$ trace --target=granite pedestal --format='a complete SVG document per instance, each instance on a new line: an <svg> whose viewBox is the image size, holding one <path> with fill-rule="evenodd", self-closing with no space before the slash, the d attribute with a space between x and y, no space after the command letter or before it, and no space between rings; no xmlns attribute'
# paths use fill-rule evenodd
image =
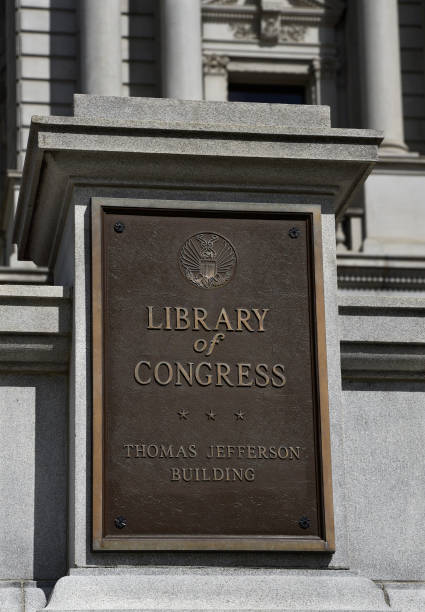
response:
<svg viewBox="0 0 425 612"><path fill-rule="evenodd" d="M69 393L68 574L57 583L47 610L161 610L240 609L289 610L386 610L388 605L383 591L369 579L350 572L350 543L347 538L347 484L344 463L344 437L336 292L335 213L340 213L372 169L381 135L373 131L331 129L328 107L185 102L180 101L76 96L74 117L33 117L15 232L20 255L52 270L54 284L73 286L73 330ZM205 210L214 209L214 203L249 211L251 205L273 211L273 205L318 205L321 211L324 291L335 525L335 553L283 552L181 552L175 551L93 552L91 545L91 444L90 207L93 197L193 201L205 204Z"/></svg>

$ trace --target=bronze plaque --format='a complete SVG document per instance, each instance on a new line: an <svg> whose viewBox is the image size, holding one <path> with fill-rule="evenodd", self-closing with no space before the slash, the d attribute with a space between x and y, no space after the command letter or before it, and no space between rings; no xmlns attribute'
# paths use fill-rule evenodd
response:
<svg viewBox="0 0 425 612"><path fill-rule="evenodd" d="M204 549L332 551L333 545L332 512L319 209L308 207L270 206L219 203L208 211L208 203L163 201L92 199L93 303L94 466L93 497L93 545L95 550Z"/></svg>

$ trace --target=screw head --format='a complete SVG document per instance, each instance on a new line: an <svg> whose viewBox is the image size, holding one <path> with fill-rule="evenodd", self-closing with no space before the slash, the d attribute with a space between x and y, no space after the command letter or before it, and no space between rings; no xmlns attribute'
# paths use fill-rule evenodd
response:
<svg viewBox="0 0 425 612"><path fill-rule="evenodd" d="M299 519L298 524L302 529L308 529L310 526L310 519L304 516L303 516Z"/></svg>
<svg viewBox="0 0 425 612"><path fill-rule="evenodd" d="M115 527L118 529L122 529L127 526L127 521L124 517L120 516L119 516L114 519L114 521Z"/></svg>
<svg viewBox="0 0 425 612"><path fill-rule="evenodd" d="M124 223L120 222L122 221L117 221L114 225L114 229L116 233L121 233L124 231L125 227Z"/></svg>
<svg viewBox="0 0 425 612"><path fill-rule="evenodd" d="M299 237L301 232L300 233L300 229L297 227L293 227L289 229L288 234L289 235L291 239L295 239Z"/></svg>

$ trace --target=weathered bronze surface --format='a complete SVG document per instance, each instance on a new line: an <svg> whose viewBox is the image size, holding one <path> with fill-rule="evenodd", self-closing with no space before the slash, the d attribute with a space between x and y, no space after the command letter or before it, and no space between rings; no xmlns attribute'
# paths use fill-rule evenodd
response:
<svg viewBox="0 0 425 612"><path fill-rule="evenodd" d="M320 242L320 217L317 209L287 207L275 212L232 210L205 210L206 204L136 201L124 208L121 201L93 199L93 360L94 416L93 549L220 549L333 550L333 536Z"/></svg>

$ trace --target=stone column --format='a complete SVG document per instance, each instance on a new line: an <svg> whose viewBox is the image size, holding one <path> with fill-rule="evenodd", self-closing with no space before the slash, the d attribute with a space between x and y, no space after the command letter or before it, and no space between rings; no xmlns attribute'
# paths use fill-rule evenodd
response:
<svg viewBox="0 0 425 612"><path fill-rule="evenodd" d="M203 59L204 85L205 97L206 100L227 101L228 95L228 80L227 65L229 61L229 57L212 54L204 54Z"/></svg>
<svg viewBox="0 0 425 612"><path fill-rule="evenodd" d="M81 63L81 88L84 93L98 95L121 96L122 77L121 54L121 5L120 0L80 0L80 41Z"/></svg>
<svg viewBox="0 0 425 612"><path fill-rule="evenodd" d="M202 77L201 18L201 4L199 0L161 0L161 44L162 66L162 97L192 100L199 100L203 98Z"/></svg>
<svg viewBox="0 0 425 612"><path fill-rule="evenodd" d="M331 109L331 113L332 123L336 123L337 109L336 73L337 66L336 63L336 58L329 56L324 56L326 57L313 59L311 66L311 72L315 83L314 92L314 96L315 98L313 103L321 105L329 105Z"/></svg>
<svg viewBox="0 0 425 612"><path fill-rule="evenodd" d="M364 87L362 94L362 106L363 126L383 130L385 135L380 153L396 155L404 153L407 149L404 138L401 82L398 12L398 5L397 0L358 0L359 21L360 63L360 71L363 77Z"/></svg>

